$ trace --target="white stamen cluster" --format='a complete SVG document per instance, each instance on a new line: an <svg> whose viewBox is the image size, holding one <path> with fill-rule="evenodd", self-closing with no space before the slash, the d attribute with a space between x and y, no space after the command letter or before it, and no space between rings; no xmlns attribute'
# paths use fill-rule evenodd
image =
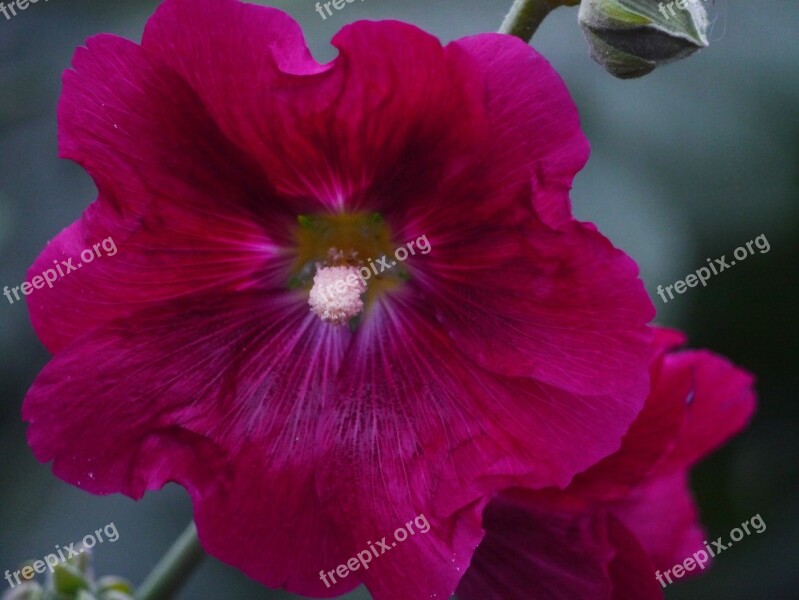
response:
<svg viewBox="0 0 799 600"><path fill-rule="evenodd" d="M366 290L366 284L359 276L356 268L348 265L332 266L325 266L318 264L309 298L309 304L312 310L322 321L337 325L343 325L363 311L364 306L361 296Z"/></svg>

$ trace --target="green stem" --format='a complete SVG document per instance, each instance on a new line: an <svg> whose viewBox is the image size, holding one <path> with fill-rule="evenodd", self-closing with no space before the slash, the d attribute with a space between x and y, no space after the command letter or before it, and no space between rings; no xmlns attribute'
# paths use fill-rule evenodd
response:
<svg viewBox="0 0 799 600"><path fill-rule="evenodd" d="M184 531L148 576L142 584L136 594L136 600L168 600L179 590L202 560L205 554L199 542L196 526L193 521Z"/></svg>
<svg viewBox="0 0 799 600"><path fill-rule="evenodd" d="M550 12L559 6L566 5L572 6L578 4L580 0L515 0L499 31L498 32L515 36L529 43L537 29Z"/></svg>

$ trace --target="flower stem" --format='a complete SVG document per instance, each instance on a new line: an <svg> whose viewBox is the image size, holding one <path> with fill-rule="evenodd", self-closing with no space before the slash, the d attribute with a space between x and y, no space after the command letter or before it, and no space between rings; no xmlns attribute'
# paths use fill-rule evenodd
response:
<svg viewBox="0 0 799 600"><path fill-rule="evenodd" d="M142 584L136 594L136 600L168 600L179 590L202 560L205 554L199 542L196 526L192 521L155 567Z"/></svg>
<svg viewBox="0 0 799 600"><path fill-rule="evenodd" d="M578 4L581 0L515 0L499 31L501 33L512 35L518 37L528 44L540 25L550 12L559 6L566 5L572 6Z"/></svg>

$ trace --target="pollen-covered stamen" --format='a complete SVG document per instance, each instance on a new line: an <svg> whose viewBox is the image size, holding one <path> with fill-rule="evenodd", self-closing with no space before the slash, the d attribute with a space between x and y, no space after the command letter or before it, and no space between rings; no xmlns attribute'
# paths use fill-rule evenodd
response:
<svg viewBox="0 0 799 600"><path fill-rule="evenodd" d="M362 315L384 294L404 284L400 269L387 271L379 265L392 253L395 246L388 224L378 213L356 213L298 215L299 225L295 231L296 243L296 257L287 282L287 288L295 292L304 291L312 312L325 322L333 324L348 324L354 327L360 324Z"/></svg>
<svg viewBox="0 0 799 600"><path fill-rule="evenodd" d="M348 264L329 266L318 264L309 298L309 304L312 310L322 321L336 325L344 325L363 311L364 305L361 296L366 292L366 283L359 277L357 268Z"/></svg>

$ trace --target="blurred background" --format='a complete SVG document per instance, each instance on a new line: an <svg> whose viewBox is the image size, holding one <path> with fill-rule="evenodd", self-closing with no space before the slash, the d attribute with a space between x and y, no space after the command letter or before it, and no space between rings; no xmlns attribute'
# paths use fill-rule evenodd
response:
<svg viewBox="0 0 799 600"><path fill-rule="evenodd" d="M697 469L692 479L712 540L759 512L768 529L725 552L704 577L670 586L666 598L799 599L799 367L799 331L796 302L799 291L799 48L799 4L794 0L735 2L715 1L710 48L685 61L658 69L644 79L624 82L612 78L589 59L574 9L559 9L544 24L533 42L564 77L577 103L594 152L586 169L578 176L573 194L574 211L580 219L591 221L638 262L662 324L687 330L693 346L712 348L757 374L761 406L751 427ZM96 195L93 183L77 165L57 159L55 119L61 71L69 66L73 49L94 33L109 32L139 41L145 21L159 3L153 0L55 0L33 5L10 21L0 18L0 285L18 285L46 242L75 220ZM23 302L8 305L0 296L0 387L0 572L43 555L113 521L121 535L116 543L99 545L96 561L99 574L115 573L139 583L192 517L190 503L182 488L171 485L136 502L122 497L96 498L56 480L48 466L37 463L26 444L19 411L25 392L49 357L32 331ZM324 62L336 56L328 41L342 25L356 20L392 18L413 22L445 41L498 28L512 0L367 0L349 5L323 22L311 0L270 1L299 19L317 59ZM209 558L180 596L192 600L295 598L289 594L267 591L231 568ZM769 240L771 252L756 255L665 305L656 294L657 286L670 284L761 234ZM348 598L367 599L369 594L357 590Z"/></svg>

